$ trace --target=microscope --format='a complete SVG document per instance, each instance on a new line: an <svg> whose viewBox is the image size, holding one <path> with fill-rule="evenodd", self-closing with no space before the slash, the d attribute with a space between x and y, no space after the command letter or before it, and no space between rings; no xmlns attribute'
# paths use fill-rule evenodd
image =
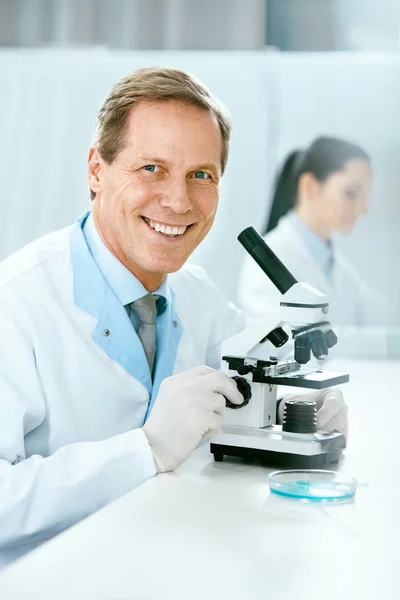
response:
<svg viewBox="0 0 400 600"><path fill-rule="evenodd" d="M282 294L279 311L275 317L269 316L262 322L255 323L222 344L222 370L235 379L239 389L244 397L244 403L238 406L227 402L222 428L211 440L210 450L217 462L222 462L224 455L261 460L269 464L292 468L320 468L338 460L346 444L343 434L336 432L331 433L317 429L317 412L315 402L304 400L286 400L282 425L277 425L277 385L320 390L350 381L348 374L327 372L319 369L319 362L326 359L330 348L337 344L337 338L327 317L329 306L327 297L307 283L297 281L253 227L248 227L238 237L239 241ZM278 361L277 350L289 341L291 335L294 348L294 359ZM317 368L306 368L312 354L318 362Z"/></svg>

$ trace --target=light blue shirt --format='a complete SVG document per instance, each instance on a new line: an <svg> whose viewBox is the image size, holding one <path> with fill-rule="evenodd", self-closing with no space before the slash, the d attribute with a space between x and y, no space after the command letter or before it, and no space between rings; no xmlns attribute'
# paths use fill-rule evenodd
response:
<svg viewBox="0 0 400 600"><path fill-rule="evenodd" d="M331 279L333 263L333 251L331 241L325 242L317 235L297 216L296 212L292 210L288 213L287 218L306 246L313 257L319 265L329 281Z"/></svg>
<svg viewBox="0 0 400 600"><path fill-rule="evenodd" d="M156 346L155 367L152 374L142 344L129 318L125 302L130 302L149 293L136 278L121 264L104 245L92 221L91 212L86 210L79 218L71 230L70 241L71 262L74 290L74 303L78 308L98 319L91 338L113 361L117 363L146 388L150 398L145 420L150 414L158 393L162 381L173 374L179 345L183 331L182 321L175 310L175 292L166 280L156 291L162 295L165 289L165 296L157 302L164 302L163 310L157 311L156 326Z"/></svg>
<svg viewBox="0 0 400 600"><path fill-rule="evenodd" d="M95 226L92 212L86 220L83 227L83 231L89 250L106 281L122 304L125 306L134 328L138 332L140 321L135 312L131 310L129 304L149 293L139 280L116 258L103 242ZM157 317L164 312L167 302L167 277L153 294L158 294L157 307Z"/></svg>

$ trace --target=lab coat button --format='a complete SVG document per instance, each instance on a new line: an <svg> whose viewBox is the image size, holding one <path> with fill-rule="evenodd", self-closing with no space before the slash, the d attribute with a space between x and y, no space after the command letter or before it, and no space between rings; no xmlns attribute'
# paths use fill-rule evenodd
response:
<svg viewBox="0 0 400 600"><path fill-rule="evenodd" d="M103 335L106 337L110 336L111 333L109 329L105 329L103 332Z"/></svg>

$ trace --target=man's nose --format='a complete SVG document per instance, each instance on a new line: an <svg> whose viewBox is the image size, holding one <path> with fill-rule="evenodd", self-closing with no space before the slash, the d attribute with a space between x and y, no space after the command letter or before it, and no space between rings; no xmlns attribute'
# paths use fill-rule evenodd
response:
<svg viewBox="0 0 400 600"><path fill-rule="evenodd" d="M160 198L160 205L164 208L168 208L177 214L184 214L192 209L193 205L190 195L188 183L186 179L175 179L170 181L164 188L163 193Z"/></svg>

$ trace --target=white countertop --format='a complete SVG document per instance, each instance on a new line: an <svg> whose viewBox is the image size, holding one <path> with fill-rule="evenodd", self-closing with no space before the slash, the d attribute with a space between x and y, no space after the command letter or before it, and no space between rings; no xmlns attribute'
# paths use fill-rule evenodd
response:
<svg viewBox="0 0 400 600"><path fill-rule="evenodd" d="M366 599L398 600L400 595L399 538L400 485L398 476L400 444L397 435L400 424L400 362L361 361L334 365L335 369L350 371L351 382L342 387L349 407L350 430L348 447L337 468L357 478L359 485L354 502L340 505L302 503L270 495L267 479L270 469L257 464L246 464L241 459L225 458L223 463L214 463L208 445L201 448L175 473L158 476L149 481L7 568L0 575L0 596L2 600L26 598L55 599L137 600L258 599L276 598L301 600Z"/></svg>

